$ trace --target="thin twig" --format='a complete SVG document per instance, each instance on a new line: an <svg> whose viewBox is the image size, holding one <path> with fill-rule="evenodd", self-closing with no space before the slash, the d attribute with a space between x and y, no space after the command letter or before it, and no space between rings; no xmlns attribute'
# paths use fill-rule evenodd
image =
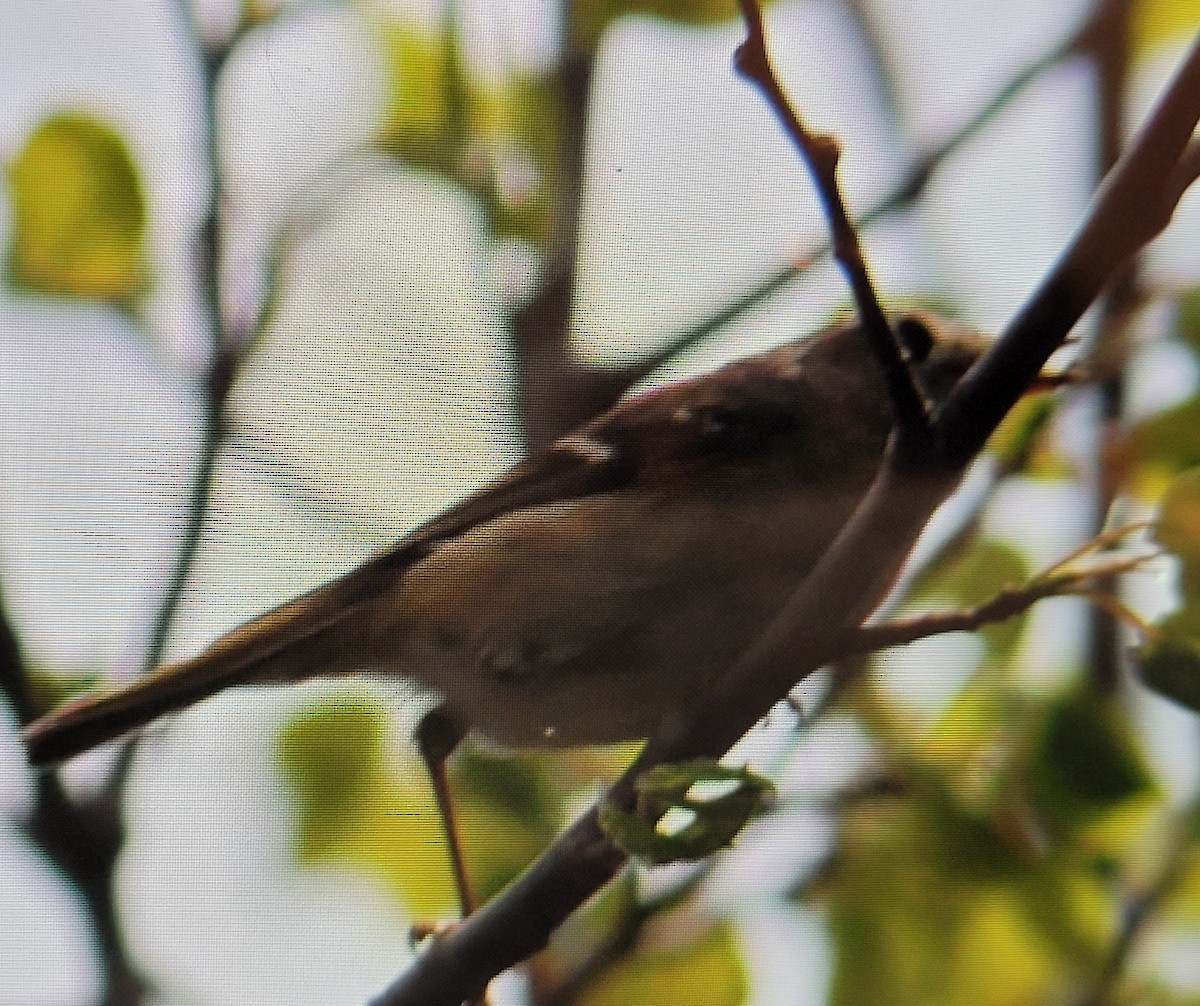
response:
<svg viewBox="0 0 1200 1006"><path fill-rule="evenodd" d="M810 172L830 229L834 256L839 263L851 288L863 330L886 381L898 425L914 431L931 429L927 404L902 353L877 297L855 228L851 222L837 179L840 145L832 136L814 133L808 129L785 94L771 63L766 44L762 12L757 0L738 0L747 29L747 38L736 51L735 64L737 71L758 87L777 116Z"/></svg>
<svg viewBox="0 0 1200 1006"><path fill-rule="evenodd" d="M855 227L860 233L893 214L912 206L921 198L939 168L990 124L1028 86L1077 51L1080 41L1091 27L1089 23L1022 69L1003 85L964 123L946 139L915 156L904 176L893 189L856 218ZM633 380L640 379L688 348L713 334L798 280L833 251L831 243L823 242L808 249L711 314L694 322L663 339L664 348L638 363L631 371Z"/></svg>
<svg viewBox="0 0 1200 1006"><path fill-rule="evenodd" d="M1026 612L1041 600L1053 597L1077 596L1096 597L1098 593L1089 586L1098 579L1115 577L1141 567L1151 556L1131 556L1121 558L1070 574L1040 575L1024 586L1005 588L987 601L977 606L959 611L932 613L862 627L847 645L854 647L847 657L904 645L933 636L956 632L974 632L993 624L1003 622ZM1122 605L1114 609L1131 618L1137 617ZM1145 624L1138 618L1137 625Z"/></svg>
<svg viewBox="0 0 1200 1006"><path fill-rule="evenodd" d="M182 538L150 633L143 662L144 670L150 671L161 662L166 641L198 551L200 536L205 524L218 455L223 437L221 414L237 368L237 355L229 351L221 292L222 216L223 185L216 105L216 85L237 36L213 46L204 45L191 3L181 2L180 13L195 45L202 74L201 100L205 163L208 171L206 204L197 244L197 266L208 331L209 353L208 371L203 386L203 418L200 449L189 497Z"/></svg>
<svg viewBox="0 0 1200 1006"><path fill-rule="evenodd" d="M120 806L104 792L80 804L69 799L57 776L49 772L36 776L33 807L22 829L46 858L72 884L86 907L98 947L98 956L104 979L102 1006L133 1006L144 998L148 986L135 967L125 947L111 885L112 871L124 837ZM11 702L20 724L27 724L42 712L30 688L30 678L18 637L4 606L0 600L0 692Z"/></svg>
<svg viewBox="0 0 1200 1006"><path fill-rule="evenodd" d="M1099 968L1094 986L1083 1000L1083 1006L1104 1006L1113 1001L1113 993L1121 976L1125 973L1130 956L1147 923L1151 921L1167 899L1179 886L1193 861L1195 845L1200 833L1200 801L1194 800L1177 815L1173 827L1174 837L1159 875L1149 887L1129 901L1124 908L1121 925Z"/></svg>

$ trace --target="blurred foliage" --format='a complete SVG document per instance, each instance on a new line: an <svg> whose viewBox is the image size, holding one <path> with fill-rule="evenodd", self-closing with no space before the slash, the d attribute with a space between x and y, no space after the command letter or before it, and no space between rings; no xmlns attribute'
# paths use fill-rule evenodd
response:
<svg viewBox="0 0 1200 1006"><path fill-rule="evenodd" d="M104 685L104 675L98 671L67 671L57 667L52 668L26 659L25 666L30 697L35 709L48 711L72 699L96 690Z"/></svg>
<svg viewBox="0 0 1200 1006"><path fill-rule="evenodd" d="M1116 851L1125 847L1144 821L1146 813L1161 797L1124 708L1115 701L1081 688L1054 699L1041 711L1032 752L1022 767L1022 784L1031 809L1048 839L1059 846L1073 842L1084 847Z"/></svg>
<svg viewBox="0 0 1200 1006"><path fill-rule="evenodd" d="M6 169L13 214L6 264L9 281L32 292L102 299L130 308L145 284L144 241L147 209L133 157L123 139L109 126L85 113L62 112L42 122Z"/></svg>
<svg viewBox="0 0 1200 1006"><path fill-rule="evenodd" d="M956 540L920 573L907 592L907 603L920 609L939 608L954 610L975 607L995 597L1001 590L1027 583L1031 574L1028 558L1012 545L970 532ZM979 633L993 655L1003 657L1011 653L1025 627L1025 615L985 627Z"/></svg>
<svg viewBox="0 0 1200 1006"><path fill-rule="evenodd" d="M649 993L656 1006L739 1006L748 999L749 983L739 939L735 930L727 924L716 924L678 946L640 946L633 952L618 959L591 981L573 1001L578 1006L621 1006L650 1001Z"/></svg>
<svg viewBox="0 0 1200 1006"><path fill-rule="evenodd" d="M385 739L391 718L366 692L340 691L318 700L291 720L278 739L278 756L283 778L296 804L295 856L301 864L333 863L356 866L382 879L416 915L445 915L457 906L442 824L424 766L405 742L402 755L391 753ZM627 747L608 752L571 752L556 764L549 754L493 754L466 741L451 762L451 786L473 892L485 900L509 882L541 852L557 832L564 795L583 781L593 784L597 775L612 775L628 756Z"/></svg>
<svg viewBox="0 0 1200 1006"><path fill-rule="evenodd" d="M278 756L283 777L296 803L295 850L301 864L333 863L357 865L389 885L415 914L449 914L456 900L436 809L428 788L412 781L420 776L395 773L385 761L383 741L386 718L366 695L347 693L319 700L292 720L278 738Z"/></svg>
<svg viewBox="0 0 1200 1006"><path fill-rule="evenodd" d="M1033 856L1009 841L990 819L968 812L936 787L918 786L901 797L878 800L849 810L843 819L836 862L826 891L837 957L831 999L834 1004L1014 1004L1061 1000L1074 981L1095 966L1116 926L1116 905L1100 874L1067 852Z"/></svg>
<svg viewBox="0 0 1200 1006"><path fill-rule="evenodd" d="M1193 936L1200 935L1200 811L1193 807L1177 824L1174 839L1179 850L1173 868L1170 887L1165 893L1163 913L1170 923Z"/></svg>
<svg viewBox="0 0 1200 1006"><path fill-rule="evenodd" d="M492 231L499 236L513 236L544 246L554 236L562 154L562 114L560 94L553 77L512 69L501 80L486 77L468 65L457 35L448 28L438 32L412 23L390 20L378 25L391 76L390 103L381 140L382 147L412 165L434 170L474 194L484 207Z"/></svg>
<svg viewBox="0 0 1200 1006"><path fill-rule="evenodd" d="M844 695L874 742L883 786L845 804L829 870L803 892L828 910L836 957L832 1003L1018 1004L1069 1000L1082 994L1101 967L1125 917L1117 878L1136 863L1162 808L1162 797L1122 704L1095 696L1080 680L1063 692L1032 692L1014 671L1027 626L1020 618L979 632L987 646L964 685L931 722L921 722L921 711L898 702L866 676ZM1020 550L968 527L929 563L906 592L907 610L967 609L1031 580L1029 560Z"/></svg>
<svg viewBox="0 0 1200 1006"><path fill-rule="evenodd" d="M1028 477L1048 481L1060 481L1075 474L1071 464L1046 433L1058 412L1060 399L1052 394L1031 394L1022 398L1008 414L989 442L989 452L994 454L1004 471L1021 473Z"/></svg>
<svg viewBox="0 0 1200 1006"><path fill-rule="evenodd" d="M569 114L555 69L537 72L510 65L499 74L482 72L470 62L455 26L445 23L436 28L392 17L378 21L377 29L390 73L389 104L380 141L381 147L411 165L432 170L464 188L479 200L494 235L519 238L544 248L554 240L565 221L559 220L561 193L580 184L580 179L563 177L569 158L563 147L565 118ZM632 15L650 16L689 26L729 22L740 16L736 0L586 0L573 6L570 15L571 53L589 58L606 30L615 20Z"/></svg>
<svg viewBox="0 0 1200 1006"><path fill-rule="evenodd" d="M1192 395L1180 403L1151 415L1134 426L1128 435L1127 450L1131 470L1131 487L1141 495L1152 500L1162 496L1175 476L1189 468L1200 465L1200 394L1194 388ZM1189 353L1196 365L1200 368L1200 286L1186 290L1173 299L1174 317L1171 337Z"/></svg>
<svg viewBox="0 0 1200 1006"><path fill-rule="evenodd" d="M898 780L887 793L850 804L844 811L832 867L810 894L828 907L837 956L833 1003L1019 1003L1056 1001L1087 986L1124 918L1113 874L1145 837L1161 803L1158 791L1120 707L1079 690L1055 699L1045 708L1033 700L1015 701L996 675L979 674L917 742L912 722L889 724L899 735L876 731L880 755Z"/></svg>
<svg viewBox="0 0 1200 1006"><path fill-rule="evenodd" d="M1162 48L1185 43L1200 29L1200 4L1195 0L1141 0L1132 5L1133 17L1133 44L1135 56L1147 56Z"/></svg>

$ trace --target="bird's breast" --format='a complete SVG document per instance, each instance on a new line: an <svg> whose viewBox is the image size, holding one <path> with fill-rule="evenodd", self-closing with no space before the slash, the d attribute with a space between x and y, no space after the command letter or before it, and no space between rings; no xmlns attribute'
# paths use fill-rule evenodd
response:
<svg viewBox="0 0 1200 1006"><path fill-rule="evenodd" d="M443 543L406 573L398 596L381 599L370 613L381 669L414 677L441 692L453 715L497 740L516 746L554 746L619 741L646 736L667 713L694 702L768 624L844 524L861 494L809 486L797 491L674 500L668 494L617 493L522 510L495 519Z"/></svg>

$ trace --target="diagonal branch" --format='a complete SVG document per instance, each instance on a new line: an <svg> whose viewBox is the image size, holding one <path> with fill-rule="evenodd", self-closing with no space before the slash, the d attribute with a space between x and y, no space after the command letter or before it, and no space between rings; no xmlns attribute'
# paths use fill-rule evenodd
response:
<svg viewBox="0 0 1200 1006"><path fill-rule="evenodd" d="M1025 306L1018 313L992 351L966 377L942 409L949 461L959 465L979 451L1005 414L1032 383L1051 354L1061 346L1067 334L1121 266L1166 228L1181 194L1181 182L1190 175L1192 137L1200 110L1200 41L1198 37L1149 119L1101 186L1078 232Z"/></svg>

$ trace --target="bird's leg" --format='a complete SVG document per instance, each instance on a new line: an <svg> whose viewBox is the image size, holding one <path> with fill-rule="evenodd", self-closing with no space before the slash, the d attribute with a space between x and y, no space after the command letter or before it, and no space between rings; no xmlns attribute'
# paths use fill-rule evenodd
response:
<svg viewBox="0 0 1200 1006"><path fill-rule="evenodd" d="M461 842L448 781L446 765L449 758L464 736L465 730L440 706L424 716L418 725L415 736L420 753L428 769L448 846L454 880L463 918L470 916L477 907L469 884Z"/></svg>

